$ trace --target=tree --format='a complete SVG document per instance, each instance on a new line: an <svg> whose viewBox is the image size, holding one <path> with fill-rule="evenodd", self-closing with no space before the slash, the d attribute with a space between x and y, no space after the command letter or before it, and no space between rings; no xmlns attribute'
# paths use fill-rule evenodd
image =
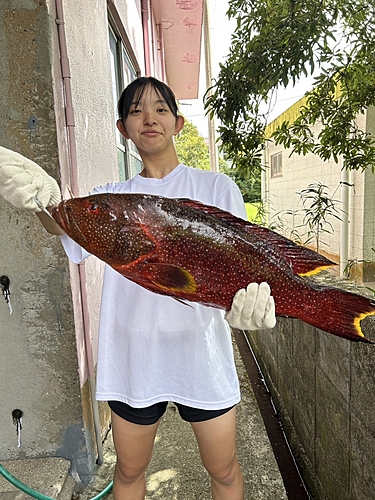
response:
<svg viewBox="0 0 375 500"><path fill-rule="evenodd" d="M356 116L375 104L375 4L367 0L265 0L229 0L228 17L237 17L237 27L232 37L230 53L226 61L220 65L220 71L211 96L206 97L205 105L209 112L216 114L220 122L219 132L225 153L229 156L238 170L254 172L262 168L262 152L266 139L267 111L262 111L271 100L278 87L296 83L302 75L316 74L314 89L306 94L306 101L299 116L293 123L285 122L273 132L271 139L298 154L316 153L324 160L342 155L345 168L363 170L370 166L374 169L375 161L375 141L372 135L359 129L355 121ZM311 129L316 122L321 124L319 135L315 137Z"/></svg>
<svg viewBox="0 0 375 500"><path fill-rule="evenodd" d="M187 165L204 170L210 170L209 148L203 137L199 132L196 126L187 120L185 120L185 124L180 134L176 137L175 144L178 157L181 162ZM239 172L229 166L227 162L219 155L219 170L232 178L234 182L238 185L245 202L250 202L259 201L261 197L260 192L260 176L249 175L245 172Z"/></svg>
<svg viewBox="0 0 375 500"><path fill-rule="evenodd" d="M185 124L182 130L175 139L175 144L178 157L181 162L189 166L205 170L210 170L209 150L202 135L200 135L197 127L187 120L185 120Z"/></svg>
<svg viewBox="0 0 375 500"><path fill-rule="evenodd" d="M224 173L230 177L238 186L243 197L245 203L253 203L261 201L261 179L260 175L250 175L244 171L240 171L230 166L224 161L220 163L220 171Z"/></svg>

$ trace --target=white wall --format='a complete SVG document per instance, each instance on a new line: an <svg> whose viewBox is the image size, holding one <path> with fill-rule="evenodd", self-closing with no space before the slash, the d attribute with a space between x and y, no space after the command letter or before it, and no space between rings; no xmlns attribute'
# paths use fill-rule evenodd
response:
<svg viewBox="0 0 375 500"><path fill-rule="evenodd" d="M264 157L267 167L264 177L268 192L269 222L278 224L277 218L281 218L286 225L283 231L286 236L291 237L291 232L293 228L301 235L309 229L297 226L302 223L303 215L300 211L303 207L300 197L297 193L305 189L311 184L319 182L327 186L326 191L329 196L338 201L335 205L338 210L337 216L341 217L343 206L341 202L342 196L340 182L342 178L341 165L334 162L334 160L324 161L317 156L309 153L305 156L294 154L290 157L291 150L286 150L280 145L276 146L271 140L266 148ZM349 173L350 186L349 193L349 259L364 259L364 238L365 174L358 171L353 171ZM334 229L332 234L324 233L321 238L324 244L321 249L337 259L340 254L340 240L341 222L332 216L328 218ZM282 175L271 178L270 171L270 157L282 150ZM362 127L366 126L366 115L359 117L358 124ZM279 123L288 117L288 110L276 119ZM371 172L365 172L369 183L368 177L375 177ZM286 211L299 213L295 216L287 215ZM314 129L315 134L320 133L318 124ZM366 199L374 199L367 191ZM370 230L373 234L373 223ZM279 225L279 231L283 227Z"/></svg>

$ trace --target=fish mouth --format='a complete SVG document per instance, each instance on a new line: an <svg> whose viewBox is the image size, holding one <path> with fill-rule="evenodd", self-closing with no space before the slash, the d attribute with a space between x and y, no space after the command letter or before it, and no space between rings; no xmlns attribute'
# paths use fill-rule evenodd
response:
<svg viewBox="0 0 375 500"><path fill-rule="evenodd" d="M53 207L52 211L51 209L51 214L56 223L66 232L67 229L64 218L62 216L62 211L59 205L58 207Z"/></svg>

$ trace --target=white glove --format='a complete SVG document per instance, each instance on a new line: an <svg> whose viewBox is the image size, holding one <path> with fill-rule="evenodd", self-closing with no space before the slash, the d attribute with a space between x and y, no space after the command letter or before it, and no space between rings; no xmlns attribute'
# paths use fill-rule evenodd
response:
<svg viewBox="0 0 375 500"><path fill-rule="evenodd" d="M41 204L45 207L58 204L61 200L61 196L60 189L55 179L50 176L37 164L23 156L13 151L0 146L0 195L15 207L21 209L37 212L41 211L33 197L37 197Z"/></svg>
<svg viewBox="0 0 375 500"><path fill-rule="evenodd" d="M274 327L276 323L275 310L275 305L269 285L264 282L259 285L256 283L249 284L246 289L240 289L234 296L231 309L225 314L225 318L231 327L244 330L248 330L269 329Z"/></svg>

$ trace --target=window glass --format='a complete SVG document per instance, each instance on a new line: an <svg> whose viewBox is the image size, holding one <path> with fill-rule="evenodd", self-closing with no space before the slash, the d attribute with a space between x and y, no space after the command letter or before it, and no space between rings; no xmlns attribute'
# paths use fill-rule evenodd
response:
<svg viewBox="0 0 375 500"><path fill-rule="evenodd" d="M279 153L272 155L270 159L271 159L271 177L277 176L281 176L282 174L282 152L279 152Z"/></svg>
<svg viewBox="0 0 375 500"><path fill-rule="evenodd" d="M112 86L114 114L116 121L118 117L117 108L117 103L123 89L132 81L136 78L136 72L131 60L121 39L115 33L113 29L109 26L110 57ZM121 181L131 178L142 170L142 164L141 159L135 146L130 140L126 140L120 133L116 126L116 141L118 161L119 176Z"/></svg>

